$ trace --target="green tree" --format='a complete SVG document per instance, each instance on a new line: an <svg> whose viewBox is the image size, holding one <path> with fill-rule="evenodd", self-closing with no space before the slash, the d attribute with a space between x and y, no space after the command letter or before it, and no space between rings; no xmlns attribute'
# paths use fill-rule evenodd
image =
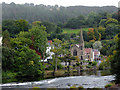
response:
<svg viewBox="0 0 120 90"><path fill-rule="evenodd" d="M16 30L18 29L16 25L15 20L3 20L2 23L2 29L3 31L7 30L10 34L10 36L12 36L16 34Z"/></svg>
<svg viewBox="0 0 120 90"><path fill-rule="evenodd" d="M33 80L37 80L37 79L42 77L43 76L44 68L44 67L40 61L41 60L41 56L42 56L43 60L44 59L46 50L47 38L47 34L45 30L45 27L41 26L33 26L30 30L25 32L23 31L19 33L16 37L17 38L11 38L10 40L11 46L11 48L14 49L14 59L10 58L11 60L11 64L12 62L14 67L14 72L18 72L17 76L17 80L18 79L24 80L22 79L27 78ZM9 53L7 56L6 54L4 55L6 59L9 55L11 53L7 52ZM41 55L40 57L39 53L41 53ZM12 61L13 59L14 61L13 63ZM8 66L8 63L7 64Z"/></svg>
<svg viewBox="0 0 120 90"><path fill-rule="evenodd" d="M120 83L120 69L119 71L120 65L120 34L119 32L118 37L116 40L116 50L114 52L112 57L111 58L111 69L113 70L111 70L114 75L115 73L116 83Z"/></svg>
<svg viewBox="0 0 120 90"><path fill-rule="evenodd" d="M58 25L55 33L57 34L61 34L63 31L60 27L58 27Z"/></svg>
<svg viewBox="0 0 120 90"><path fill-rule="evenodd" d="M83 37L85 41L89 41L88 38L89 40L88 36L87 31L83 31Z"/></svg>
<svg viewBox="0 0 120 90"><path fill-rule="evenodd" d="M98 29L98 31L101 35L101 40L105 39L106 35L105 37L105 30L106 28L99 26Z"/></svg>
<svg viewBox="0 0 120 90"><path fill-rule="evenodd" d="M2 32L4 33L3 34L2 45L3 46L10 48L11 47L10 42L10 36L8 31L6 30Z"/></svg>
<svg viewBox="0 0 120 90"><path fill-rule="evenodd" d="M34 39L33 40L33 45L35 49L39 51L42 55L43 61L45 57L45 55L47 44L47 35L46 30L44 26L33 26L32 29L29 30L30 34L30 38Z"/></svg>
<svg viewBox="0 0 120 90"><path fill-rule="evenodd" d="M59 56L62 52L62 45L61 47L62 41L58 39L54 39L53 41L55 41L53 43L54 47L55 48L50 50L55 53L53 57L54 57L55 61L54 59L55 63L54 72L54 74L56 70L57 72L57 68L58 58L58 54Z"/></svg>
<svg viewBox="0 0 120 90"><path fill-rule="evenodd" d="M94 12L92 12L88 14L87 23L89 27L96 27L97 25L97 23L95 19L96 17L96 13Z"/></svg>
<svg viewBox="0 0 120 90"><path fill-rule="evenodd" d="M3 71L14 71L15 65L15 50L7 47L6 46L2 46L2 67Z"/></svg>
<svg viewBox="0 0 120 90"><path fill-rule="evenodd" d="M107 20L108 19L101 19L100 23L99 21L99 26L106 27L106 24L105 24Z"/></svg>
<svg viewBox="0 0 120 90"><path fill-rule="evenodd" d="M95 38L94 33L94 29L93 28L89 28L89 30L87 34L88 34L89 41L90 40L94 40Z"/></svg>
<svg viewBox="0 0 120 90"><path fill-rule="evenodd" d="M95 41L97 42L93 43L93 48L96 49L101 50L102 48L102 43L99 41Z"/></svg>
<svg viewBox="0 0 120 90"><path fill-rule="evenodd" d="M119 25L109 24L106 26L105 35L106 35L106 39L112 39L116 34L120 32L120 28L119 30L120 26Z"/></svg>
<svg viewBox="0 0 120 90"><path fill-rule="evenodd" d="M15 35L19 33L21 31L27 31L29 27L29 25L27 21L22 19L18 20L3 20L2 25L3 26L2 29L3 31L8 30L8 32L9 32L11 37L15 37Z"/></svg>
<svg viewBox="0 0 120 90"><path fill-rule="evenodd" d="M94 36L96 41L99 40L101 40L100 34L96 28L94 30Z"/></svg>
<svg viewBox="0 0 120 90"><path fill-rule="evenodd" d="M19 19L21 20L16 20L16 22L15 22L19 30L17 30L19 31L15 33L19 33L21 31L28 31L29 27L29 23L25 20L23 19Z"/></svg>
<svg viewBox="0 0 120 90"><path fill-rule="evenodd" d="M111 24L118 24L118 21L117 20L112 18L108 18L106 22L105 23L106 25Z"/></svg>
<svg viewBox="0 0 120 90"><path fill-rule="evenodd" d="M55 32L57 27L54 23L48 22L43 22L40 24L46 27L46 32L49 33Z"/></svg>

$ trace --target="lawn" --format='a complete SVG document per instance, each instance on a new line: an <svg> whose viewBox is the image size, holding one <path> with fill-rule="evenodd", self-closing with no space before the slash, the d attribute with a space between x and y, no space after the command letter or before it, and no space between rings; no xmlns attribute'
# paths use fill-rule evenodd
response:
<svg viewBox="0 0 120 90"><path fill-rule="evenodd" d="M80 31L80 29L72 29L64 28L63 31L63 33L73 33L78 34ZM84 28L81 30L85 31L88 31L89 28Z"/></svg>

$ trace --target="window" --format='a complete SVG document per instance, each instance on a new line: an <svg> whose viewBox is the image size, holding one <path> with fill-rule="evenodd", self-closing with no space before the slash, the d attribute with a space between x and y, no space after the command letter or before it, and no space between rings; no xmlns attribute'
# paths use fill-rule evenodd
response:
<svg viewBox="0 0 120 90"><path fill-rule="evenodd" d="M83 60L83 56L81 56L81 60Z"/></svg>
<svg viewBox="0 0 120 90"><path fill-rule="evenodd" d="M82 46L80 46L80 49L83 50Z"/></svg>
<svg viewBox="0 0 120 90"><path fill-rule="evenodd" d="M89 54L88 57L89 59Z"/></svg>
<svg viewBox="0 0 120 90"><path fill-rule="evenodd" d="M81 52L81 55L83 55L83 52Z"/></svg>
<svg viewBox="0 0 120 90"><path fill-rule="evenodd" d="M73 56L77 56L77 50L74 50L73 52Z"/></svg>

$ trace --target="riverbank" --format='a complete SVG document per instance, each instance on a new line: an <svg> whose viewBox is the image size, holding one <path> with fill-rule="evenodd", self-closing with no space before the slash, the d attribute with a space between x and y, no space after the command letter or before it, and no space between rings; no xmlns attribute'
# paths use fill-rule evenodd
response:
<svg viewBox="0 0 120 90"><path fill-rule="evenodd" d="M72 70L69 72L66 71L61 69L62 70L57 70L55 74L55 76L53 76L53 70L46 70L45 73L45 77L43 77L47 79L50 78L60 77L73 76L79 76L92 75L102 76L111 75L110 70L93 70L92 69L90 70L85 69L87 70L81 70L78 74L78 71L74 69L75 70Z"/></svg>
<svg viewBox="0 0 120 90"><path fill-rule="evenodd" d="M6 72L2 73L3 74L2 79L3 80L2 83L18 82L22 82L33 81L38 81L48 79L57 78L55 77L60 77L75 76L84 76L88 75L86 76L90 75L103 76L107 75L111 75L109 70L101 70L103 71L97 70L81 70L78 74L78 71L74 69L73 70L69 70L71 71L69 72L65 70L62 69L58 70L55 72L55 76L53 76L53 70L45 70L44 77L45 78L41 78L33 80L28 80L20 81L22 80L17 80L15 76L17 73L8 72L4 73Z"/></svg>

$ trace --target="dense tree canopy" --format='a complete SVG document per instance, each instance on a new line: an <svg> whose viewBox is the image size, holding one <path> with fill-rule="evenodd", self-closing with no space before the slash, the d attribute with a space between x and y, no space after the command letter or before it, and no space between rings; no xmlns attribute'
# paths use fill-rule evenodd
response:
<svg viewBox="0 0 120 90"><path fill-rule="evenodd" d="M9 37L9 33L6 31L3 32L3 50L3 55L2 60L4 61L2 67L3 67L3 71L6 71L17 72L16 77L16 78L20 80L24 80L25 77L27 81L28 79L33 80L37 80L37 79L42 77L43 69L44 67L40 61L42 57L45 57L45 55L47 44L47 33L44 26L40 26L36 25L37 26L32 26L32 28L27 31L21 31L16 37L12 38Z"/></svg>
<svg viewBox="0 0 120 90"><path fill-rule="evenodd" d="M101 21L101 17L102 15L105 20L106 16L106 13L101 13L105 11L106 11L110 13L116 12L117 11L117 7L112 6L96 7L80 6L71 6L67 7L59 6L55 5L57 6L52 6L48 5L48 6L42 4L38 5L34 5L33 3L17 4L13 3L7 4L4 2L2 4L3 10L2 17L3 15L3 20L8 19L12 19L16 20L20 19L24 19L30 22L31 23L35 21L48 21L56 23L60 22L65 23L68 19L76 17L80 15L81 14L85 16L87 16L90 12L94 11L92 12L100 13L99 15L98 22L100 18Z"/></svg>
<svg viewBox="0 0 120 90"><path fill-rule="evenodd" d="M116 36L118 36L115 41L116 41L116 48L113 54L113 56L111 56L111 61L112 59L111 63L112 73L115 74L116 82L116 83L120 83L120 69L119 71L120 65L120 33Z"/></svg>

